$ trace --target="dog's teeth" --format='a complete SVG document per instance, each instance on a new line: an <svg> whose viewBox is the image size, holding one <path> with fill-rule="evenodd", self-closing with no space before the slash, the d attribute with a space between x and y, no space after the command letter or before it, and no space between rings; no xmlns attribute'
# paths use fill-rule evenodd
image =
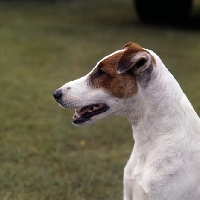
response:
<svg viewBox="0 0 200 200"><path fill-rule="evenodd" d="M93 111L98 110L98 109L99 108L95 107L94 106Z"/></svg>
<svg viewBox="0 0 200 200"><path fill-rule="evenodd" d="M77 118L81 117L77 112L76 114L76 118Z"/></svg>
<svg viewBox="0 0 200 200"><path fill-rule="evenodd" d="M93 106L88 112L90 113L99 109L98 108L97 106Z"/></svg>
<svg viewBox="0 0 200 200"><path fill-rule="evenodd" d="M94 106L87 111L90 113L94 111L94 110Z"/></svg>
<svg viewBox="0 0 200 200"><path fill-rule="evenodd" d="M76 109L75 112L73 116L73 119L77 119L77 118L81 117L78 113Z"/></svg>
<svg viewBox="0 0 200 200"><path fill-rule="evenodd" d="M72 119L76 119L77 118L75 114L74 114L72 118Z"/></svg>
<svg viewBox="0 0 200 200"><path fill-rule="evenodd" d="M93 108L94 112L96 110L98 110L98 106L94 106Z"/></svg>

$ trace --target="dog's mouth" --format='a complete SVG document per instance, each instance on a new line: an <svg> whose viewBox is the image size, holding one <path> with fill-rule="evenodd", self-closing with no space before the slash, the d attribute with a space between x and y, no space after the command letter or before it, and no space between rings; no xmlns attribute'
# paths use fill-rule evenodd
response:
<svg viewBox="0 0 200 200"><path fill-rule="evenodd" d="M83 124L84 122L89 121L92 117L100 114L107 111L109 109L108 105L101 103L97 104L94 104L83 107L79 109L75 109L75 112L73 118L73 123L76 124Z"/></svg>

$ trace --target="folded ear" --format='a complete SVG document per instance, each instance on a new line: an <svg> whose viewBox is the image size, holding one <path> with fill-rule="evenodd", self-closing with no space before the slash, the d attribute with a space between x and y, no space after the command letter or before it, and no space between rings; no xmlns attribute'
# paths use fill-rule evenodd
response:
<svg viewBox="0 0 200 200"><path fill-rule="evenodd" d="M120 59L118 63L117 70L118 73L124 73L129 70L132 69L136 74L140 74L147 69L150 65L152 60L151 56L148 51L144 50L143 48L136 44L132 43L129 43L125 45L124 48L127 48L124 53Z"/></svg>

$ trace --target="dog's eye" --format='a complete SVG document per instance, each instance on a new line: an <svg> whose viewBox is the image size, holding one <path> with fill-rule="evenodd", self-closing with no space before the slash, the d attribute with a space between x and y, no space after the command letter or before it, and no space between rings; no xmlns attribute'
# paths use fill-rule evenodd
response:
<svg viewBox="0 0 200 200"><path fill-rule="evenodd" d="M96 77L103 76L101 75L106 74L105 70L104 72L100 67L97 72L95 74Z"/></svg>

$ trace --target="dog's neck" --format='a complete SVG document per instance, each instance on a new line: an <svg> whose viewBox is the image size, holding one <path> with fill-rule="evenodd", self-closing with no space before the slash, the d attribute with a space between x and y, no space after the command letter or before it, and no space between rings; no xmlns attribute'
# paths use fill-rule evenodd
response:
<svg viewBox="0 0 200 200"><path fill-rule="evenodd" d="M148 151L153 146L157 143L164 140L168 140L169 147L170 149L170 144L175 145L169 142L171 141L179 143L180 138L189 137L193 137L193 133L196 133L195 129L200 131L200 121L198 116L187 98L180 87L178 83L170 72L165 67L163 63L159 70L154 69L156 74L152 75L151 82L146 89L139 90L140 94L136 98L132 99L132 108L129 107L129 112L126 112L125 116L128 118L132 125L133 131L133 135L135 142L135 147L138 148L145 154L144 150ZM191 128L191 124L193 125Z"/></svg>

